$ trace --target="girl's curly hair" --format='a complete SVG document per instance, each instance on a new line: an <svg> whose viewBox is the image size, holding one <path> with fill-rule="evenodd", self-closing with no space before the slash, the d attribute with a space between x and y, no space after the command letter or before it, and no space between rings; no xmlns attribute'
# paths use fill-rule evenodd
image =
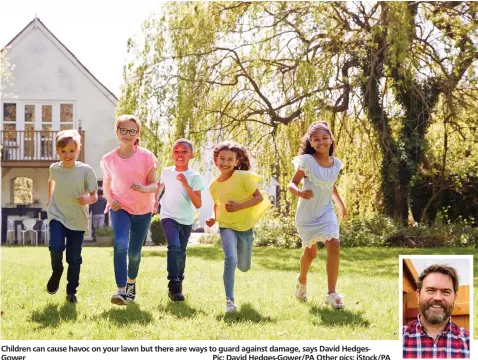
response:
<svg viewBox="0 0 478 360"><path fill-rule="evenodd" d="M315 122L310 125L306 133L302 138L301 143L299 150L298 155L310 154L314 154L316 151L312 146L310 142L310 138L312 134L318 130L323 130L327 132L332 139L332 143L329 149L329 156L333 156L335 149L335 144L333 135L331 131L327 122L322 122L318 121L320 122Z"/></svg>
<svg viewBox="0 0 478 360"><path fill-rule="evenodd" d="M245 147L233 141L224 141L219 143L214 147L213 154L214 162L217 163L218 156L220 151L231 151L235 153L238 161L238 163L235 169L240 170L250 170L251 167L250 162L250 155Z"/></svg>

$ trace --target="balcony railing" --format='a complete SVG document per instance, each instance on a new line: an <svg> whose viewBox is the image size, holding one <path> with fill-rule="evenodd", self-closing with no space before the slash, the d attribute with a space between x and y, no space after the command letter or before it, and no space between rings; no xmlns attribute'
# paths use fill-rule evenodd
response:
<svg viewBox="0 0 478 360"><path fill-rule="evenodd" d="M56 154L56 136L59 131L4 131L0 131L1 151L1 156L2 166L21 166L21 162L36 163L43 163L48 164L59 160ZM77 160L84 161L84 146L85 132L80 130L82 147Z"/></svg>

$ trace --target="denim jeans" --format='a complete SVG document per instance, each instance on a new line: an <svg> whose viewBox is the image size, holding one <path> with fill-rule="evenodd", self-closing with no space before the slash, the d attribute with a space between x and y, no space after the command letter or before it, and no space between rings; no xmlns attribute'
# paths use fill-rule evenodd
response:
<svg viewBox="0 0 478 360"><path fill-rule="evenodd" d="M63 252L66 247L66 261L68 264L66 293L69 295L76 294L79 283L80 270L82 262L81 252L84 235L84 231L71 230L67 228L59 221L55 220L51 220L49 224L50 232L49 248L51 259L52 270L63 271Z"/></svg>
<svg viewBox="0 0 478 360"><path fill-rule="evenodd" d="M223 277L226 295L227 298L234 300L234 291L235 271L236 265L241 271L245 272L249 270L251 266L253 237L253 233L252 229L245 231L238 231L228 228L220 228L221 241L225 258L224 265L224 270Z"/></svg>
<svg viewBox="0 0 478 360"><path fill-rule="evenodd" d="M173 219L169 218L165 218L161 220L161 222L168 244L167 261L168 280L174 282L183 280L186 260L186 251L188 242L192 229L192 225L184 225L179 223Z"/></svg>
<svg viewBox="0 0 478 360"><path fill-rule="evenodd" d="M144 241L147 235L152 215L151 213L140 215L132 215L122 209L114 212L111 208L110 216L114 234L114 266L116 283L118 287L125 287L127 282L127 277L131 279L136 279L139 270L139 266L141 259L141 252ZM128 265L127 262L127 254L128 256Z"/></svg>

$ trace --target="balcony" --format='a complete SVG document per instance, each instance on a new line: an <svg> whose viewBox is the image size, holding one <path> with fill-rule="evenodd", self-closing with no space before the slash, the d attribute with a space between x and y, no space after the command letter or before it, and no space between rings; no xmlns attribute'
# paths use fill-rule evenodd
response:
<svg viewBox="0 0 478 360"><path fill-rule="evenodd" d="M56 153L56 144L55 139L59 131L4 131L0 131L1 151L1 157L2 171L3 175L12 168L43 168L48 167L54 162L58 161ZM80 129L81 141L81 150L77 160L84 162L84 154L85 132Z"/></svg>

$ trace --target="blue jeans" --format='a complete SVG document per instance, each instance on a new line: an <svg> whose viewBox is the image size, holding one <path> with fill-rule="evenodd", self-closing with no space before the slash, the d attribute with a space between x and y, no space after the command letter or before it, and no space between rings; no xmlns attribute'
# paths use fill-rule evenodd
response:
<svg viewBox="0 0 478 360"><path fill-rule="evenodd" d="M234 291L235 271L236 265L241 271L245 272L249 270L251 266L252 252L252 246L254 238L252 229L245 231L238 231L228 228L220 228L220 233L223 250L225 258L224 265L224 272L223 277L226 295L227 298L234 300Z"/></svg>
<svg viewBox="0 0 478 360"><path fill-rule="evenodd" d="M125 287L127 282L127 277L131 279L136 279L139 270L139 266L141 259L141 252L143 243L146 238L152 215L151 213L140 215L132 215L122 209L114 212L111 208L110 216L114 234L114 266L116 283L118 287ZM127 253L129 262L127 266Z"/></svg>
<svg viewBox="0 0 478 360"><path fill-rule="evenodd" d="M63 252L66 247L66 261L68 264L66 293L69 295L76 294L79 283L79 279L82 260L81 254L84 235L85 231L79 231L68 229L59 221L55 220L51 220L49 224L50 234L49 246L52 269L54 271L63 271Z"/></svg>
<svg viewBox="0 0 478 360"><path fill-rule="evenodd" d="M168 244L167 261L168 280L173 282L182 281L184 278L184 274L186 259L186 251L188 242L192 228L192 225L184 225L179 223L173 219L169 218L165 218L161 220L161 222Z"/></svg>

